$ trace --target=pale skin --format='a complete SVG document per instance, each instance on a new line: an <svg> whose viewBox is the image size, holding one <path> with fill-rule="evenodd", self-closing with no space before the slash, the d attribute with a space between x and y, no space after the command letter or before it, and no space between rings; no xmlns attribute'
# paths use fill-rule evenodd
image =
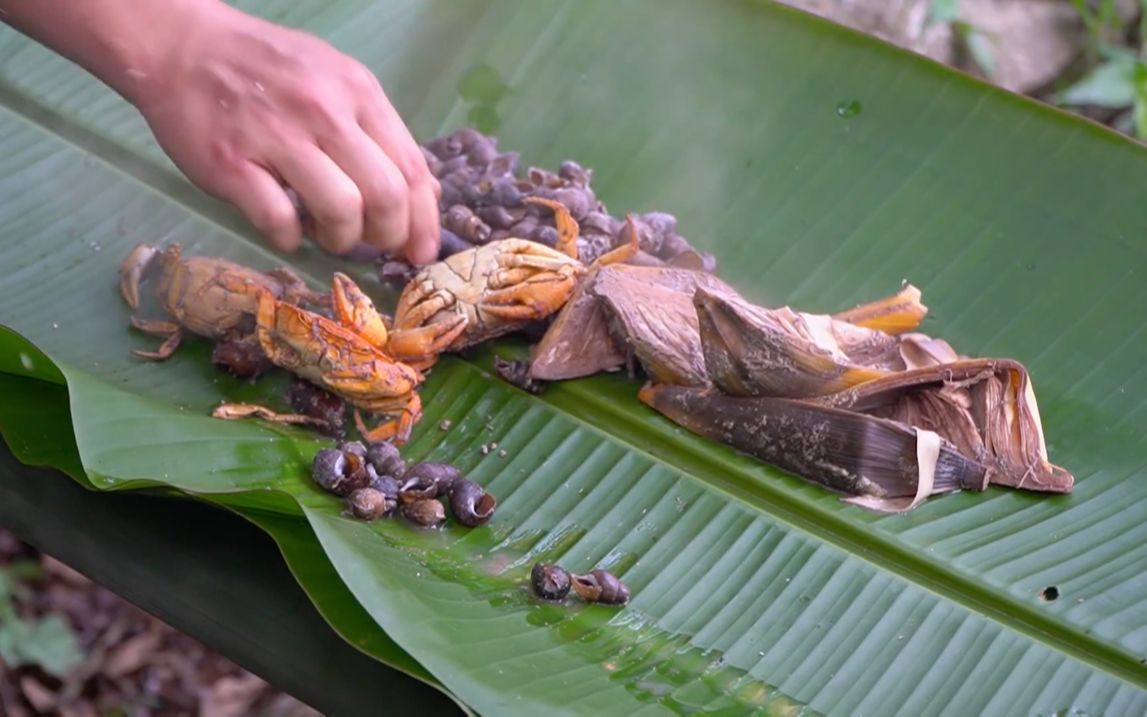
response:
<svg viewBox="0 0 1147 717"><path fill-rule="evenodd" d="M288 253L299 248L304 238L303 226L286 188L293 190L314 221L313 238L327 250L340 255L363 243L404 256L417 265L435 261L439 244L438 187L417 144L374 75L366 67L315 36L247 15L218 0L0 0L0 20L83 67L138 108L165 152L185 175L204 191L235 205L271 246Z"/></svg>

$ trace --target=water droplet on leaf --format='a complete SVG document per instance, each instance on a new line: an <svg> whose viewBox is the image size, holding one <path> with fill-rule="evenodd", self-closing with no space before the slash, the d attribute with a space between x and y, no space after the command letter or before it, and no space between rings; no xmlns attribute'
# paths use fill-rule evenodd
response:
<svg viewBox="0 0 1147 717"><path fill-rule="evenodd" d="M836 111L841 118L850 119L859 115L862 111L862 105L860 101L854 99L840 102L837 106Z"/></svg>

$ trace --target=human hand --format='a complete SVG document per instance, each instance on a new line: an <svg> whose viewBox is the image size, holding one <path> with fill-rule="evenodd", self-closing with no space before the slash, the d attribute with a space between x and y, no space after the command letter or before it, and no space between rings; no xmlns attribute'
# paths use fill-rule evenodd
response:
<svg viewBox="0 0 1147 717"><path fill-rule="evenodd" d="M346 253L361 241L388 252L403 249L410 262L423 265L436 259L439 243L438 187L417 144L370 70L314 36L249 16L220 2L190 3L171 44L128 95L143 114L162 148L189 179L208 192L236 205L273 247L289 252L299 248L304 228L284 186L292 188L313 220L318 243L332 253Z"/></svg>

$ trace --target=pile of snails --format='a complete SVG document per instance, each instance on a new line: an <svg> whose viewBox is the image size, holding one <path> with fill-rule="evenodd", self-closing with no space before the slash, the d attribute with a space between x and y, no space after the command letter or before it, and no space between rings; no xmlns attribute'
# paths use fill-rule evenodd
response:
<svg viewBox="0 0 1147 717"><path fill-rule="evenodd" d="M556 172L533 166L519 174L519 153L498 150L497 139L470 128L465 128L430 140L421 147L427 163L442 187L440 206L442 231L439 260L487 242L514 236L554 247L558 238L552 212L521 202L525 197L539 197L562 202L579 223L578 258L588 264L624 241L625 218L611 215L591 187L592 171L573 161L562 162ZM677 231L677 218L666 212L634 214L641 252L633 262L651 265L677 265L683 262L712 273L717 268L713 255L698 253ZM379 260L379 279L385 283L401 286L413 275L414 268L399 259L363 254L357 258Z"/></svg>
<svg viewBox="0 0 1147 717"><path fill-rule="evenodd" d="M468 527L484 525L493 515L498 501L476 483L464 477L455 466L445 463L423 462L407 465L394 445L388 442L365 444L360 441L347 441L334 448L319 449L312 462L312 479L323 490L346 499L347 514L361 520L370 521L399 514L415 524L426 527L438 527L446 523L446 501L455 520Z"/></svg>

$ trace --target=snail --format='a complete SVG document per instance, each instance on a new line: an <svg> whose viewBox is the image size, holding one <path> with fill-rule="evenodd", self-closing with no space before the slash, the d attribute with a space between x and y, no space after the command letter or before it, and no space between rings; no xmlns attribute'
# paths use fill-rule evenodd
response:
<svg viewBox="0 0 1147 717"><path fill-rule="evenodd" d="M393 499L389 499L383 492L370 487L356 489L347 497L347 503L351 513L354 517L364 520L371 521L382 517L393 511L395 506Z"/></svg>
<svg viewBox="0 0 1147 717"><path fill-rule="evenodd" d="M406 503L402 507L402 512L411 521L419 525L427 527L436 527L442 524L446 518L444 505L439 501L434 499L421 499Z"/></svg>
<svg viewBox="0 0 1147 717"><path fill-rule="evenodd" d="M534 593L543 599L553 601L559 601L565 598L569 592L571 585L570 574L563 568L553 564L536 563L531 572L531 585Z"/></svg>
<svg viewBox="0 0 1147 717"><path fill-rule="evenodd" d="M362 456L333 448L325 448L317 452L312 463L312 479L323 489L336 495L346 496L356 489L367 487L371 479L365 460Z"/></svg>
<svg viewBox="0 0 1147 717"><path fill-rule="evenodd" d="M405 463L401 457L398 449L394 444L387 442L379 442L371 445L366 454L366 458L377 474L381 476L399 476L406 470Z"/></svg>
<svg viewBox="0 0 1147 717"><path fill-rule="evenodd" d="M627 586L613 574L601 569L595 569L589 573L571 575L571 587L584 601L612 605L620 605L625 603L629 600L630 594Z"/></svg>
<svg viewBox="0 0 1147 717"><path fill-rule="evenodd" d="M466 478L456 478L450 489L450 504L452 513L459 522L469 527L475 527L486 523L494 513L497 503L493 495L485 491L482 487Z"/></svg>
<svg viewBox="0 0 1147 717"><path fill-rule="evenodd" d="M436 498L447 494L454 481L461 478L461 474L456 467L446 463L422 462L410 466L403 474L400 481L399 495L402 502L411 502L415 500Z"/></svg>

